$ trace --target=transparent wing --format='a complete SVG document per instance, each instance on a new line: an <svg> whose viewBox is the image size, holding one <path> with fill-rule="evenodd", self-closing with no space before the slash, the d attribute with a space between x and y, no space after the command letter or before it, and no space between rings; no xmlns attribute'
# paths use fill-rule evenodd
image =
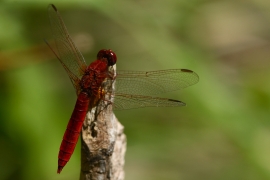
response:
<svg viewBox="0 0 270 180"><path fill-rule="evenodd" d="M153 107L171 107L183 106L187 105L183 102L176 100L164 98L155 97L138 95L120 94L115 94L115 96L113 98L113 109L116 110L132 109L136 108Z"/></svg>
<svg viewBox="0 0 270 180"><path fill-rule="evenodd" d="M199 76L194 72L190 70L184 69L171 69L167 70L154 71L144 72L138 71L133 72L129 71L117 71L116 80L115 85L117 94L123 94L146 95L153 95L182 89L195 84L199 81Z"/></svg>
<svg viewBox="0 0 270 180"><path fill-rule="evenodd" d="M83 74L87 66L84 59L82 55L75 45L70 36L61 17L59 12L56 7L52 4L50 4L48 8L48 12L52 30L55 40L59 55L59 59L61 63L64 67L68 74L75 88L78 92L78 84L79 80Z"/></svg>

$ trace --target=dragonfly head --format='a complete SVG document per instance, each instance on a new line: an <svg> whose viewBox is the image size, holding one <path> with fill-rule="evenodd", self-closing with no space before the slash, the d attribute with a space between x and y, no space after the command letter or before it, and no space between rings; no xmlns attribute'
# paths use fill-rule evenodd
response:
<svg viewBox="0 0 270 180"><path fill-rule="evenodd" d="M114 66L112 65L116 64L117 60L117 56L116 55L112 50L108 49L109 50L103 49L99 51L97 55L97 58L100 59L106 58L109 66Z"/></svg>

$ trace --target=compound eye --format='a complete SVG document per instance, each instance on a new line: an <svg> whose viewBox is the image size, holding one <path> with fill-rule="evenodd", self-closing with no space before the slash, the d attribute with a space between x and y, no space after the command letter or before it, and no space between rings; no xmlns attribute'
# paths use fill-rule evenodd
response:
<svg viewBox="0 0 270 180"><path fill-rule="evenodd" d="M108 56L107 57L109 67L110 66L114 66L112 65L116 64L117 60L117 56L116 55L112 50L108 50Z"/></svg>
<svg viewBox="0 0 270 180"><path fill-rule="evenodd" d="M107 50L105 49L103 49L99 51L97 55L97 59L101 59L105 57L106 53Z"/></svg>
<svg viewBox="0 0 270 180"><path fill-rule="evenodd" d="M109 66L113 66L116 62L117 61L117 57L115 53L111 50L109 50L103 49L99 51L97 55L97 59L101 59L106 58Z"/></svg>

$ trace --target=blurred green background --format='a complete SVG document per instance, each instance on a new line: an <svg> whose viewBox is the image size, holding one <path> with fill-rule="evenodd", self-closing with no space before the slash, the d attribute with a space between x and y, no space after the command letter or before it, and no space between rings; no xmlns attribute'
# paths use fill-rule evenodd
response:
<svg viewBox="0 0 270 180"><path fill-rule="evenodd" d="M18 1L1 1L0 7L0 180L28 180L37 179L64 180L79 179L80 163L80 144L78 144L74 154L60 175L56 174L58 151L62 137L76 100L75 92L66 72L43 41L44 37L51 42L52 36L47 11L48 3L54 3L60 12L72 37L88 63L94 60L99 49L109 48L115 51L118 57L118 70L157 70L175 68L184 68L194 70L200 77L199 83L182 91L169 93L162 96L181 100L187 103L187 107L175 108L147 108L115 112L118 119L125 127L128 142L126 156L125 171L127 180L240 180L266 180L270 179L270 2L262 0L218 0L214 1L198 0L138 1L110 0L68 1L43 1L38 3Z"/></svg>

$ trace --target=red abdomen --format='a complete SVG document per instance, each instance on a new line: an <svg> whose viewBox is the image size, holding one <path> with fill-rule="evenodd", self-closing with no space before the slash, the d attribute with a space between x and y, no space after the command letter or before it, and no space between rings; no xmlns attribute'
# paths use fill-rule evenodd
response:
<svg viewBox="0 0 270 180"><path fill-rule="evenodd" d="M81 92L78 97L76 104L70 119L66 130L61 144L59 153L58 158L58 168L57 173L61 172L63 168L69 160L74 150L80 134L81 130L86 114L88 110L89 102L89 97L87 93L83 92Z"/></svg>

